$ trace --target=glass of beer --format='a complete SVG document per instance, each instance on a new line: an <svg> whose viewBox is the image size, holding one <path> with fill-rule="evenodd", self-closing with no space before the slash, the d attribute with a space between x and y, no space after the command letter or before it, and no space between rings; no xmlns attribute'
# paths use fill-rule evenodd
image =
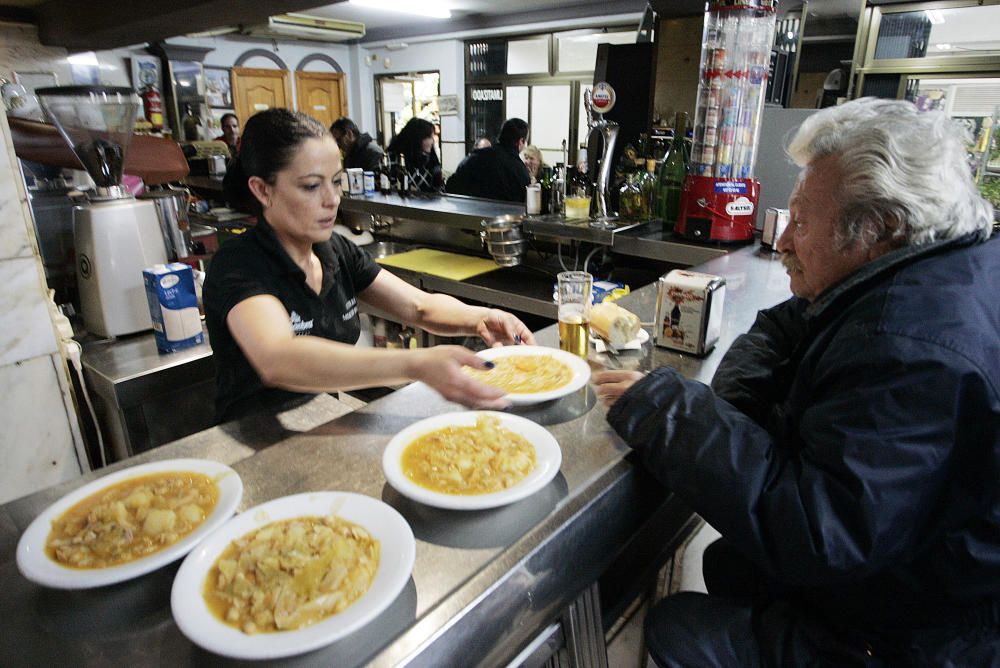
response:
<svg viewBox="0 0 1000 668"><path fill-rule="evenodd" d="M558 274L558 314L560 349L579 356L586 359L588 351L588 338L593 279L590 273L579 271L567 271Z"/></svg>

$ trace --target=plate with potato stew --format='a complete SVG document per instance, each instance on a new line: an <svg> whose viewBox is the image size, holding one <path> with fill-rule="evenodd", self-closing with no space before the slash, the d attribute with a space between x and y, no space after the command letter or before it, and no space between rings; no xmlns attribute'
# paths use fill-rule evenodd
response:
<svg viewBox="0 0 1000 668"><path fill-rule="evenodd" d="M222 524L234 513L242 498L243 486L237 473L225 464L199 459L174 459L130 467L102 477L69 493L43 511L26 529L17 546L17 566L26 578L41 585L62 589L86 589L122 582L153 571L184 556L207 535Z"/></svg>
<svg viewBox="0 0 1000 668"><path fill-rule="evenodd" d="M465 367L464 371L482 382L507 391L505 398L515 405L535 404L560 398L583 388L590 378L591 369L586 360L563 350L541 346L518 345L491 348L476 352L478 356L492 362L494 366L487 371Z"/></svg>
<svg viewBox="0 0 1000 668"><path fill-rule="evenodd" d="M561 450L556 440L546 428L523 417L495 411L466 411L440 415L422 420L402 430L391 439L383 454L383 471L390 485L406 497L424 504L446 509L475 510L498 507L518 501L540 490L558 474L561 464Z"/></svg>
<svg viewBox="0 0 1000 668"><path fill-rule="evenodd" d="M241 659L271 659L303 653L329 644L366 625L394 602L410 577L415 557L415 542L412 530L400 514L382 501L363 495L344 492L310 492L275 499L245 511L224 524L186 557L174 581L171 594L172 614L179 628L193 643L220 655Z"/></svg>

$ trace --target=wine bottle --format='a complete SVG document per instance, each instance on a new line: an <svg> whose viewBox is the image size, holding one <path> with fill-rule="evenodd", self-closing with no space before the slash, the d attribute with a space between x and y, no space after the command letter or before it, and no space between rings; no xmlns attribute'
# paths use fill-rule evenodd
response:
<svg viewBox="0 0 1000 668"><path fill-rule="evenodd" d="M398 157L398 163L396 173L398 178L396 178L399 195L404 198L410 196L410 179L406 164L405 156L401 153Z"/></svg>
<svg viewBox="0 0 1000 668"><path fill-rule="evenodd" d="M688 170L687 153L685 149L685 136L687 120L687 114L683 112L677 112L675 119L673 138L668 151L659 169L658 182L658 203L657 214L663 221L665 228L670 227L677 221L680 211L680 201L684 183Z"/></svg>
<svg viewBox="0 0 1000 668"><path fill-rule="evenodd" d="M543 165L539 182L541 187L541 214L544 215L552 213L552 208L554 184L553 171L551 167Z"/></svg>

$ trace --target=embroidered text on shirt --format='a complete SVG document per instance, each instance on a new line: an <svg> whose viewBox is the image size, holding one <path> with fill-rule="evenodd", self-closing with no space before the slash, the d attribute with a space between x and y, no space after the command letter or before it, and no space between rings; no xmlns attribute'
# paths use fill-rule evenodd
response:
<svg viewBox="0 0 1000 668"><path fill-rule="evenodd" d="M346 311L341 316L343 321L348 321L355 317L358 311L356 298L351 298L346 302L345 307Z"/></svg>
<svg viewBox="0 0 1000 668"><path fill-rule="evenodd" d="M313 327L314 320L303 321L301 317L297 312L293 310L290 315L291 326L295 335L306 335L310 333Z"/></svg>

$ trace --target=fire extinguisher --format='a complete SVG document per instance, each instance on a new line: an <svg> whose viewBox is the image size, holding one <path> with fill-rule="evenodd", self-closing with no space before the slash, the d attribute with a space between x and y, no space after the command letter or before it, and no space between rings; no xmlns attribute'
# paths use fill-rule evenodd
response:
<svg viewBox="0 0 1000 668"><path fill-rule="evenodd" d="M150 85L140 94L143 102L143 108L146 119L152 126L154 130L162 130L164 126L163 109L163 101L159 92Z"/></svg>

